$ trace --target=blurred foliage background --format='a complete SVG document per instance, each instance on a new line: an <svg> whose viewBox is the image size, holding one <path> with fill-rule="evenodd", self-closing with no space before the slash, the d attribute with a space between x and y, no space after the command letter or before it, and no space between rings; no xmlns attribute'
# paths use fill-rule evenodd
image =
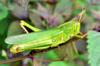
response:
<svg viewBox="0 0 100 66"><path fill-rule="evenodd" d="M5 62L5 60L10 59L16 58L18 57L22 57L30 53L22 53L14 55L15 54L10 53L9 48L10 47L9 45L5 43L5 38L9 36L17 35L25 33L25 31L19 26L20 20L24 20L30 24L34 26L43 30L44 30L55 27L66 22L70 20L78 14L84 9L86 9L86 14L81 25L81 32L86 33L91 30L93 29L99 32L100 30L99 28L100 24L100 0L0 0L0 61ZM88 56L87 47L88 43L86 41L88 40L86 39L72 39L64 44L55 48L49 49L42 51L34 51L37 53L32 55L34 56L31 58L26 58L21 61L17 61L4 64L0 64L0 66L90 66L90 64L88 64ZM89 43L92 43L90 39L89 41L88 39ZM94 39L91 40L94 40L95 40L96 36ZM7 61L12 61L10 60L9 60ZM95 32L94 34L96 35ZM92 54L92 49L91 52ZM89 36L91 36L90 34ZM97 41L99 41L98 39ZM99 50L98 48L97 50ZM99 64L98 66L100 66ZM99 56L100 58L100 55ZM95 60L95 57L94 58Z"/></svg>

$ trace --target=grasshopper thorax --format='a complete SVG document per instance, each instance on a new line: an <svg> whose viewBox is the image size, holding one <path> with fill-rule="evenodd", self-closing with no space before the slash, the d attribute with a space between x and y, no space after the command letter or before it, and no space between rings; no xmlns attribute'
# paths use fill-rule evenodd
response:
<svg viewBox="0 0 100 66"><path fill-rule="evenodd" d="M58 27L59 28L65 32L67 34L71 34L75 35L79 33L80 31L80 22L79 22L76 20L72 20L63 24Z"/></svg>

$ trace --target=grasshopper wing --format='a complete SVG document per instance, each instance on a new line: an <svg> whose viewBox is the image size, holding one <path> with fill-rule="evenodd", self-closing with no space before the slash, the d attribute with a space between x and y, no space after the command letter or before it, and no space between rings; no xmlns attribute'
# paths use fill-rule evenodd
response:
<svg viewBox="0 0 100 66"><path fill-rule="evenodd" d="M58 32L61 32L61 30L57 29L51 29L49 30L38 32L33 33L25 34L14 36L9 37L5 39L5 42L8 44L13 44L11 45L16 44L22 44L32 42L37 42L47 40L51 38L51 37L56 35L60 33Z"/></svg>

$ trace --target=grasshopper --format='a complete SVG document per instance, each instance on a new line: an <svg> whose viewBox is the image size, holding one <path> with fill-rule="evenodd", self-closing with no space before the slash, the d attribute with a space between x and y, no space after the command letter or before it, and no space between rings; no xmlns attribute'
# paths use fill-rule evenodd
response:
<svg viewBox="0 0 100 66"><path fill-rule="evenodd" d="M10 49L11 52L13 53L17 53L30 50L39 50L55 47L63 43L64 43L69 40L75 36L77 36L80 32L80 24L82 17L85 12L85 10L83 10L79 15L78 14L79 18L75 17L77 18L74 18L71 20L65 23L58 26L57 27L42 31L42 30L31 26L24 21L22 19L21 24L22 28L29 34L23 34L15 36L12 36L5 39L5 41L7 44L11 44L12 45ZM24 26L25 26L33 30L34 31L36 31L32 33L28 33Z"/></svg>

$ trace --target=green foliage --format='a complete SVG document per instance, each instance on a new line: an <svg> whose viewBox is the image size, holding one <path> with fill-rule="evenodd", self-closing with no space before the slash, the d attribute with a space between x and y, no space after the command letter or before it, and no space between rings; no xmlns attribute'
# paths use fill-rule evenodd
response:
<svg viewBox="0 0 100 66"><path fill-rule="evenodd" d="M5 19L3 18L7 17L8 13L8 11L6 7L2 4L0 2L0 20Z"/></svg>
<svg viewBox="0 0 100 66"><path fill-rule="evenodd" d="M56 54L54 50L51 50L45 53L45 58L48 59L54 60L59 59L58 55Z"/></svg>
<svg viewBox="0 0 100 66"><path fill-rule="evenodd" d="M5 40L8 27L9 23L7 20L0 20L0 51L2 49L6 49L7 48L7 44L3 41Z"/></svg>
<svg viewBox="0 0 100 66"><path fill-rule="evenodd" d="M6 58L0 55L0 61L7 59ZM10 64L0 64L0 66L10 66Z"/></svg>
<svg viewBox="0 0 100 66"><path fill-rule="evenodd" d="M16 35L23 33L23 31L21 27L20 26L18 21L14 21L16 22L12 22L9 27L7 34L7 36L11 36Z"/></svg>
<svg viewBox="0 0 100 66"><path fill-rule="evenodd" d="M9 66L11 65L5 64L0 64L0 66Z"/></svg>
<svg viewBox="0 0 100 66"><path fill-rule="evenodd" d="M44 59L53 60L59 60L59 57L55 51L56 50L50 50L46 52L44 52L41 54L37 54L36 53L35 58L41 58L42 54L44 57Z"/></svg>
<svg viewBox="0 0 100 66"><path fill-rule="evenodd" d="M75 64L67 62L68 63L66 63L62 61L57 61L49 63L49 65L47 66L75 66Z"/></svg>
<svg viewBox="0 0 100 66"><path fill-rule="evenodd" d="M87 3L86 0L76 0L76 3L80 5L82 7L86 6Z"/></svg>
<svg viewBox="0 0 100 66"><path fill-rule="evenodd" d="M4 33L7 32L8 27L9 23L7 20L0 20L0 35L6 34Z"/></svg>
<svg viewBox="0 0 100 66"><path fill-rule="evenodd" d="M37 65L36 66L48 66L49 63L49 66L70 66L74 66L73 63L74 61L77 65L78 66L86 66L87 58L87 52L86 47L87 43L84 43L87 40L88 44L89 60L90 65L93 66L100 66L100 58L99 60L100 55L99 48L100 36L99 32L91 31L90 32L91 27L96 26L97 29L99 25L99 29L96 30L99 31L100 29L100 22L99 24L100 18L100 4L99 0L0 0L0 61L4 60L4 61L8 58L14 61L12 58L15 57L23 56L29 54L29 52L22 53L14 55L9 52L9 48L11 48L11 45L4 42L6 37L11 36L18 35L26 32L21 28L19 24L21 19L36 27L44 30L47 29L58 26L59 25L65 22L69 21L75 16L82 11L83 8L86 8L87 14L83 20L81 27L83 32L88 32L88 38L81 41L85 41L83 42L80 41L78 44L77 41L73 39L60 46L55 48L47 49L47 51L43 53L41 51L39 54L37 49L36 52L37 52L36 55L34 57L45 60L49 60L52 62L51 63L42 61L34 60L36 62L31 62ZM9 64L10 63L4 64L0 64L0 66L25 66L32 66L31 64L27 63L29 61L22 61L24 62L19 61ZM16 39L18 39L19 42L27 42L25 41L24 40L22 36L21 39L17 38L14 40L17 41ZM61 60L59 59L66 61L71 61L71 63L60 61L51 61L52 60ZM38 49L44 48L49 46L42 47L45 46L43 44L43 46L39 46ZM40 34L37 38L42 39L44 39L40 37L44 34ZM29 35L30 39L35 38L36 40L35 34L34 37ZM53 31L46 33L45 35L51 34ZM68 32L67 37L70 33L67 31L71 31L72 30L67 30L65 31ZM31 30L27 28L30 34ZM28 38L24 38L28 41L29 40ZM11 39L10 42L13 42L13 39ZM37 43L41 41L38 41L34 43ZM45 38L49 38L46 36L45 36ZM93 23L97 23L97 25L95 24ZM72 24L71 26L68 27L72 27ZM57 34L58 32L54 33ZM56 44L54 43L53 43L54 45ZM43 65L41 64L42 62L43 64ZM74 44L71 43L73 42ZM50 39L52 39L51 37ZM47 40L49 39L45 39ZM50 43L49 41L48 43ZM23 45L22 47L24 47ZM31 59L30 61L32 61ZM40 61L40 65L39 64ZM28 47L28 44L27 45ZM29 48L30 50L30 47Z"/></svg>
<svg viewBox="0 0 100 66"><path fill-rule="evenodd" d="M89 31L88 34L88 38L87 36L88 40L87 43L88 41L88 46L87 49L88 47L89 59L89 64L92 66L100 66L100 33L95 31Z"/></svg>
<svg viewBox="0 0 100 66"><path fill-rule="evenodd" d="M66 63L62 62L63 61L59 61L57 62L52 62L47 66L67 66Z"/></svg>
<svg viewBox="0 0 100 66"><path fill-rule="evenodd" d="M70 9L72 6L72 2L69 0L59 0L55 8L54 13L55 13L63 15L64 14L68 14L70 10ZM67 4L66 5L66 3L67 3ZM68 10L68 8L69 8L69 9Z"/></svg>

